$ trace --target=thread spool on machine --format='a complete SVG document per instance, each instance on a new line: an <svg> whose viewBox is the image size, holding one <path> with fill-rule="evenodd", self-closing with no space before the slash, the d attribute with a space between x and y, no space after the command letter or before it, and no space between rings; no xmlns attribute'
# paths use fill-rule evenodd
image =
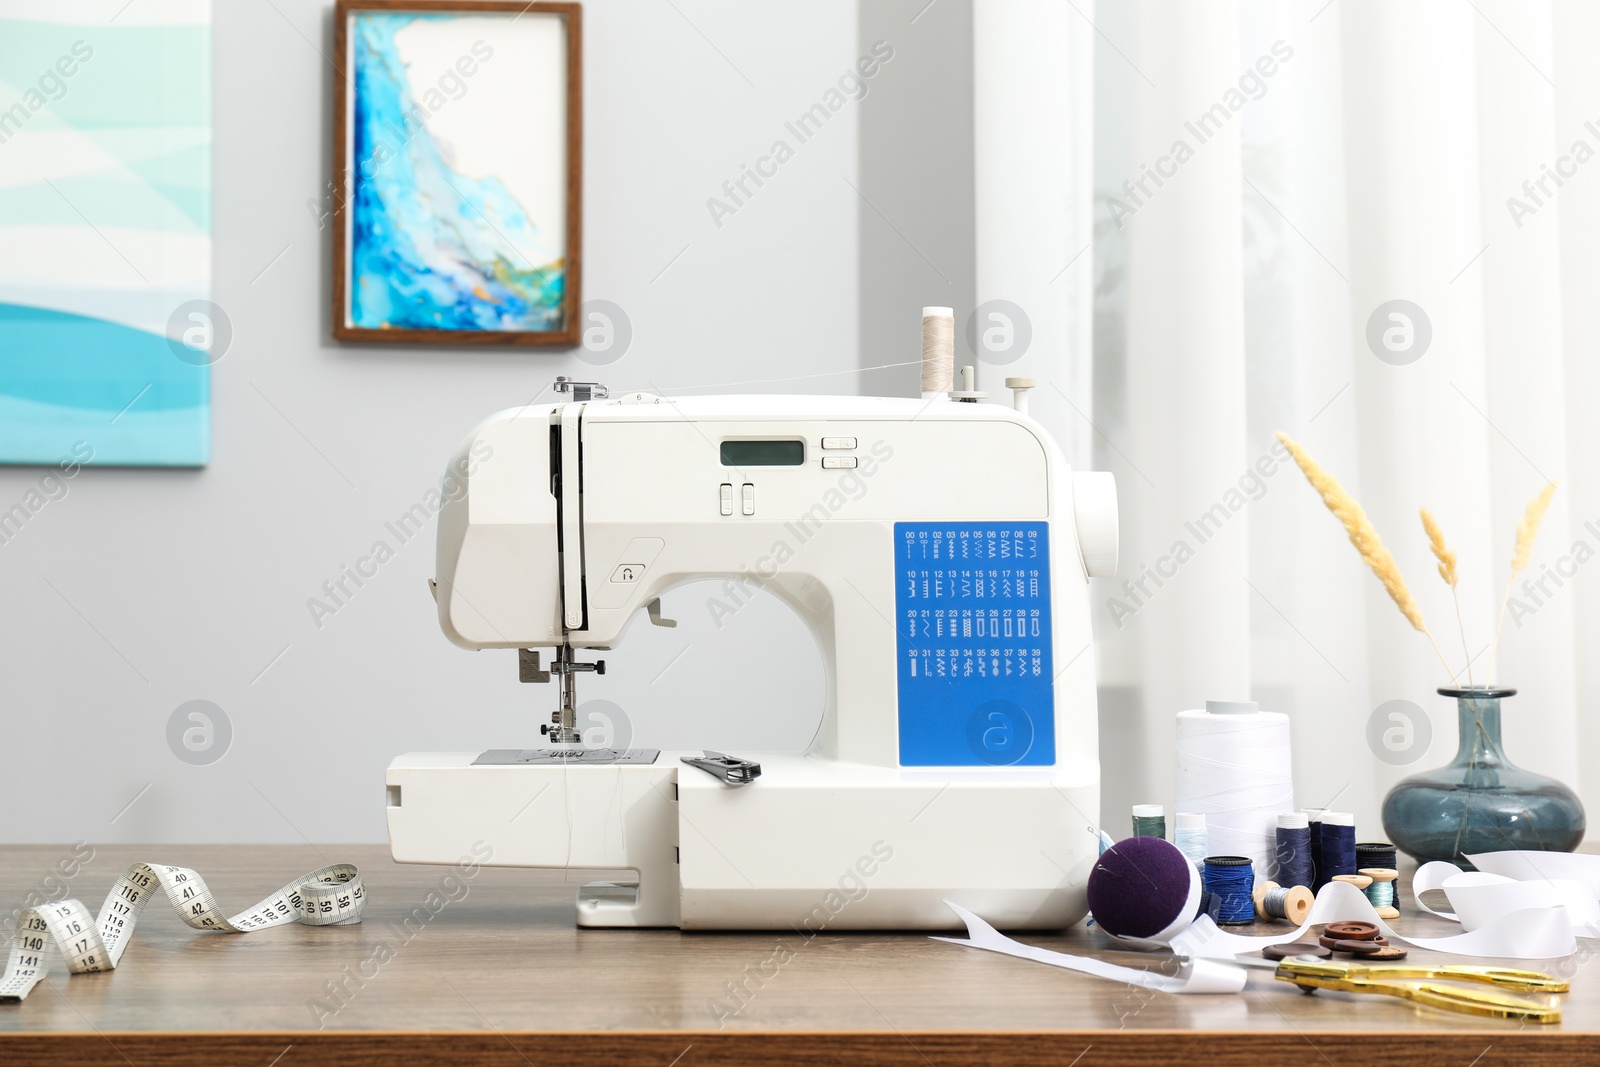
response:
<svg viewBox="0 0 1600 1067"><path fill-rule="evenodd" d="M976 368L970 364L961 368L958 382L954 364L954 311L951 307L931 306L922 308L920 376L922 400L948 398L955 401L974 403L987 398L988 394L977 389ZM1005 386L1013 392L1014 410L1025 415L1029 413L1028 394L1038 385L1033 378L1017 376L1005 378Z"/></svg>

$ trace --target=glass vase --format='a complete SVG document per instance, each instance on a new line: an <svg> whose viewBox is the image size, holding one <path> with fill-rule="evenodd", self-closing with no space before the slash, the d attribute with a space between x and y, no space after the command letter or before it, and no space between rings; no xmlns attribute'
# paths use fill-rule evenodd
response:
<svg viewBox="0 0 1600 1067"><path fill-rule="evenodd" d="M1460 741L1455 759L1444 767L1407 777L1390 790L1383 803L1382 820L1388 839L1419 862L1446 860L1470 870L1467 854L1509 850L1573 851L1585 837L1586 821L1583 806L1574 792L1557 780L1516 767L1504 754L1501 738L1501 701L1516 694L1516 689L1482 687L1438 689L1440 694L1457 700Z"/></svg>

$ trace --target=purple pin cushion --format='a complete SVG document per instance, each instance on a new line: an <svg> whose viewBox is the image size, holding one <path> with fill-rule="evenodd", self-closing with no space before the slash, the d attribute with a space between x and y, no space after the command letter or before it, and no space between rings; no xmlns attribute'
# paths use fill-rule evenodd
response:
<svg viewBox="0 0 1600 1067"><path fill-rule="evenodd" d="M1132 837L1119 842L1100 856L1087 881L1088 904L1097 924L1114 936L1166 939L1189 925L1197 915L1202 889L1200 873L1175 845L1156 837Z"/></svg>

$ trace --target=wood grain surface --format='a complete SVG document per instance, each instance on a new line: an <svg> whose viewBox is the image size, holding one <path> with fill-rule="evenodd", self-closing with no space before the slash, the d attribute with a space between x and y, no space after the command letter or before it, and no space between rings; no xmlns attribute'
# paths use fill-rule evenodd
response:
<svg viewBox="0 0 1600 1067"><path fill-rule="evenodd" d="M1129 1063L1414 1064L1600 1063L1600 966L1589 954L1533 965L1571 978L1561 1025L1534 1026L1421 1009L1392 998L1301 992L1261 971L1241 996L1170 996L943 943L918 933L726 934L576 929L572 916L577 876L564 885L560 873L480 868L469 878L450 868L395 865L383 846L97 846L68 889L95 909L127 863L144 860L194 867L230 913L246 908L293 877L334 860L359 863L370 895L365 921L355 927L285 927L237 936L190 930L158 900L146 910L120 966L111 973L69 976L60 964L23 1004L0 1006L0 1064L245 1064L290 1067L339 1059L342 1064L645 1064L686 1067L713 1062L943 1064L1125 1064ZM73 846L0 847L0 918L47 881ZM1053 936L1021 935L1020 940L1063 951L1098 954L1111 947L1105 935L1080 927ZM1447 934L1451 924L1418 913L1407 895L1401 930Z"/></svg>

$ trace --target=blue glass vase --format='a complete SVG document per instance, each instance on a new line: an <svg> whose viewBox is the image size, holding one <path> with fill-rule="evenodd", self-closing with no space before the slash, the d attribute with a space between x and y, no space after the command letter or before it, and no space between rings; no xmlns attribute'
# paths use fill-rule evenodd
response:
<svg viewBox="0 0 1600 1067"><path fill-rule="evenodd" d="M1585 836L1586 820L1583 806L1574 792L1557 780L1518 768L1505 757L1501 739L1501 701L1517 694L1515 689L1482 687L1438 689L1440 694L1457 700L1460 736L1456 759L1442 768L1409 776L1388 792L1382 808L1382 821L1389 840L1418 861L1445 860L1471 870L1466 855L1507 850L1574 851Z"/></svg>

